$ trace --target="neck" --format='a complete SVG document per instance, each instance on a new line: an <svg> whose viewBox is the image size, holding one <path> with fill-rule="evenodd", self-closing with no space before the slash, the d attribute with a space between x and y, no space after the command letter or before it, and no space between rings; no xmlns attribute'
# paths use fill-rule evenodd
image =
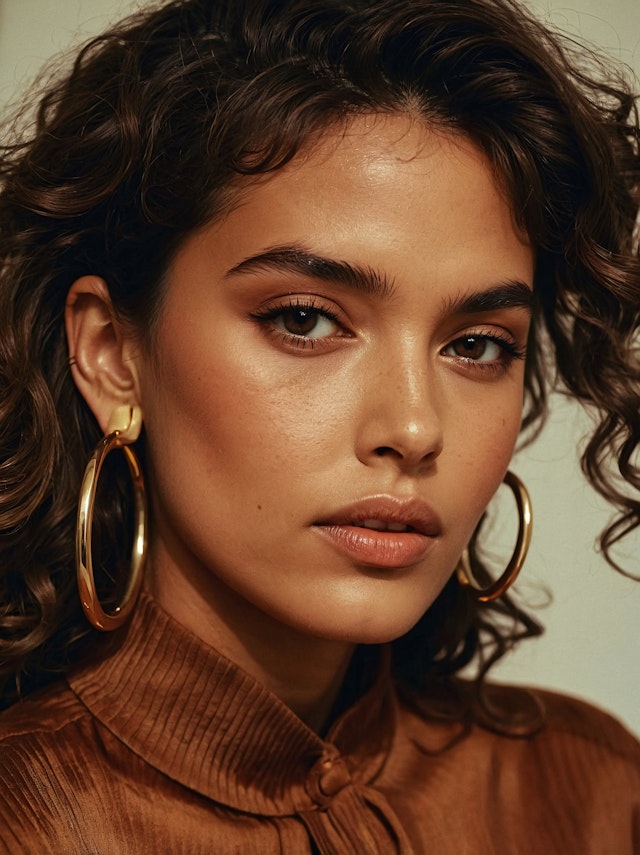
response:
<svg viewBox="0 0 640 855"><path fill-rule="evenodd" d="M164 574L161 566L156 566L148 578L148 588L161 607L186 628L252 676L282 700L302 720L316 732L325 731L354 650L354 644L313 637L284 624L262 611L210 574L204 579L192 580L173 572Z"/></svg>

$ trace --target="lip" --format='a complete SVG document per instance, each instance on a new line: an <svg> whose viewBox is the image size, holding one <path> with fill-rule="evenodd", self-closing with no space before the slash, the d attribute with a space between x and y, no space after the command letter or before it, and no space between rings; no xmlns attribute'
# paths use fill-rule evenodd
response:
<svg viewBox="0 0 640 855"><path fill-rule="evenodd" d="M330 542L339 553L359 564L385 568L400 568L410 566L424 559L442 532L442 524L438 516L425 502L417 498L402 499L388 495L378 495L361 500L343 508L313 524L313 529ZM408 526L410 531L382 531L362 527L364 522L373 519Z"/></svg>

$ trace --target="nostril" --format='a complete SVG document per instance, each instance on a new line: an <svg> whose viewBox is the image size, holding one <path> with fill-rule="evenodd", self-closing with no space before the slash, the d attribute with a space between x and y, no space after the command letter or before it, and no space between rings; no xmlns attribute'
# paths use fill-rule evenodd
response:
<svg viewBox="0 0 640 855"><path fill-rule="evenodd" d="M393 448L386 446L380 446L382 447L378 447L374 450L376 455L381 457L393 452Z"/></svg>

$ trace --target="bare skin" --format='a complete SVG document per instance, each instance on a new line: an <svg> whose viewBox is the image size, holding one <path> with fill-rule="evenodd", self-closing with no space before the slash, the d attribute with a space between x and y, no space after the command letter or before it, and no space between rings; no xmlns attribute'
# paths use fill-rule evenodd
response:
<svg viewBox="0 0 640 855"><path fill-rule="evenodd" d="M408 631L436 598L508 467L520 425L534 255L481 153L466 139L438 134L406 116L360 117L249 190L230 215L188 237L169 268L160 319L150 353L113 320L106 283L91 275L76 281L69 295L67 326L76 382L103 428L116 405L136 402L144 412L153 527L148 583L155 597L180 623L260 680L315 729L323 727L356 643L384 643Z"/></svg>

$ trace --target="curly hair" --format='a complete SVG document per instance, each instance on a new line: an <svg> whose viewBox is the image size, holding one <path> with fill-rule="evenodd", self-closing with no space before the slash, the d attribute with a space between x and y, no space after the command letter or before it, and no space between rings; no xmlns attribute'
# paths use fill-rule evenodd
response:
<svg viewBox="0 0 640 855"><path fill-rule="evenodd" d="M581 463L590 482L617 508L618 516L602 535L602 546L611 563L610 547L640 523L640 471L634 456L640 437L640 371L636 354L640 307L640 265L633 235L639 199L638 119L633 95L622 74L575 51L509 0L244 0L175 0L136 14L85 45L68 73L49 83L31 124L5 136L0 164L0 666L4 703L50 680L93 651L93 638L76 597L74 560L75 506L83 467L101 432L69 375L63 317L66 294L75 279L90 272L106 279L116 312L150 346L163 297L163 274L185 236L227 210L252 177L279 169L329 126L359 114L404 112L468 137L486 153L536 251L535 310L526 370L523 429L528 437L543 423L549 387L555 382L598 414L598 421ZM477 656L476 699L489 706L482 685L488 667L518 639L541 631L509 595L482 606L453 577L415 628L393 643L395 676L408 690L447 681ZM127 556L123 541L130 502L121 473L114 472L96 524L105 600ZM478 549L479 530L470 547L477 578L488 577Z"/></svg>

